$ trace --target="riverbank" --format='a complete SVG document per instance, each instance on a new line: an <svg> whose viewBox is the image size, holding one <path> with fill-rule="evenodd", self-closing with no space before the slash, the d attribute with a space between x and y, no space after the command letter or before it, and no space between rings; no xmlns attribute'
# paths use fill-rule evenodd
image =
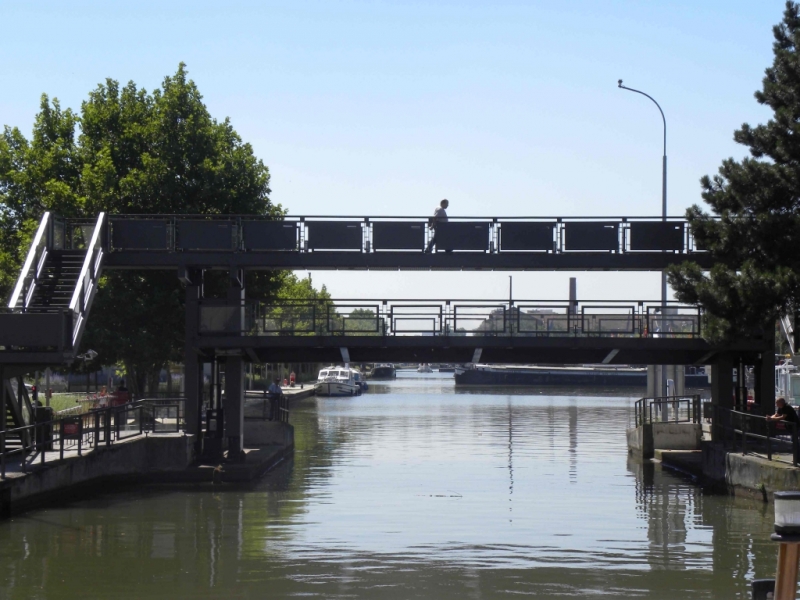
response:
<svg viewBox="0 0 800 600"><path fill-rule="evenodd" d="M771 461L764 457L726 451L721 445L703 441L701 450L655 450L653 460L660 463L665 467L689 477L702 485L733 496L742 496L760 499L764 501L772 501L775 491L800 490L800 468L794 467L789 461L788 457L783 461Z"/></svg>
<svg viewBox="0 0 800 600"><path fill-rule="evenodd" d="M34 454L6 465L6 475L0 482L0 517L6 517L36 508L62 502L67 498L90 495L96 490L108 491L114 487L129 484L189 484L198 486L255 482L293 453L294 445L293 427L285 423L260 421L246 424L259 430L251 432L252 438L264 440L260 445L246 444L243 460L238 462L219 461L215 464L199 462L195 456L196 436L178 433L137 436L96 447L70 448L62 453L55 451Z"/></svg>

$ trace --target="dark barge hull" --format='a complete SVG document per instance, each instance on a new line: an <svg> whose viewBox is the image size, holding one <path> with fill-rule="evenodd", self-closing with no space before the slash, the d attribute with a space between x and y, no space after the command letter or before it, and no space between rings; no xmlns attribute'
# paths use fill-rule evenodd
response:
<svg viewBox="0 0 800 600"><path fill-rule="evenodd" d="M508 386L578 386L635 387L647 388L647 372L591 370L547 369L517 370L507 369L487 370L481 369L455 372L455 385ZM704 388L709 387L707 375L687 374L685 380L685 388Z"/></svg>
<svg viewBox="0 0 800 600"><path fill-rule="evenodd" d="M390 380L396 378L396 370L392 367L378 367L373 370L369 378L373 380Z"/></svg>

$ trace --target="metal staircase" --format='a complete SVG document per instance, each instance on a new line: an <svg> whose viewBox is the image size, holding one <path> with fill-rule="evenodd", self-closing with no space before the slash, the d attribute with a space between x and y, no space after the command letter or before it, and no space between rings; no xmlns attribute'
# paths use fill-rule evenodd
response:
<svg viewBox="0 0 800 600"><path fill-rule="evenodd" d="M26 310L28 312L50 312L68 309L78 281L86 253L82 250L52 250L48 255Z"/></svg>
<svg viewBox="0 0 800 600"><path fill-rule="evenodd" d="M5 395L3 404L5 408L5 430L13 430L30 424L32 411L29 397L21 376L5 380L0 388L0 393ZM5 440L5 450L28 448L31 443L29 431L6 433Z"/></svg>
<svg viewBox="0 0 800 600"><path fill-rule="evenodd" d="M0 314L0 368L3 364L56 365L71 361L78 347L96 290L103 263L104 253L101 242L106 223L105 213L101 213L95 221L83 223L68 222L58 219L47 211L42 217L6 311Z"/></svg>
<svg viewBox="0 0 800 600"><path fill-rule="evenodd" d="M74 360L97 287L103 264L104 254L101 242L106 225L105 213L101 213L97 219L89 222L64 221L47 212L42 217L13 292L5 309L0 309L0 420L0 426L6 430L29 425L33 411L23 381L23 374L46 367L67 364ZM23 436L8 436L5 445L27 447L31 442Z"/></svg>

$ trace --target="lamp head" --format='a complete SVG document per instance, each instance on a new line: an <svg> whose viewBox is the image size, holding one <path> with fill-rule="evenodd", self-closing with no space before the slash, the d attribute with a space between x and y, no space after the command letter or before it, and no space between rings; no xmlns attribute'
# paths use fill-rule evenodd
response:
<svg viewBox="0 0 800 600"><path fill-rule="evenodd" d="M800 492L794 491L778 491L774 493L775 507L775 529L776 533L784 535L788 534L793 535L800 533Z"/></svg>
<svg viewBox="0 0 800 600"><path fill-rule="evenodd" d="M618 87L622 87L623 80L621 79L619 79L618 82Z"/></svg>

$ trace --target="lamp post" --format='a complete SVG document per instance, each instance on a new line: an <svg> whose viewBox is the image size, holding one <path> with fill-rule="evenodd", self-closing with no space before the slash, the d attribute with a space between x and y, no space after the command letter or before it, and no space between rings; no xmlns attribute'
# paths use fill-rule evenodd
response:
<svg viewBox="0 0 800 600"><path fill-rule="evenodd" d="M666 221L667 217L667 162L666 143L667 135L666 120L663 111L657 101L645 92L624 86L621 78L618 82L618 88L637 93L646 97L654 103L658 109L662 117L663 127L663 145L662 168L662 221ZM664 323L663 318L666 312L667 292L667 283L666 272L662 271L661 275L662 325L661 329L664 330ZM666 396L667 391L666 386L667 381L665 368L661 367L661 389L662 396Z"/></svg>
<svg viewBox="0 0 800 600"><path fill-rule="evenodd" d="M771 537L772 541L779 542L776 579L755 580L752 584L752 600L792 600L796 599L798 576L798 569L800 565L800 491L776 491L774 494L775 532Z"/></svg>

